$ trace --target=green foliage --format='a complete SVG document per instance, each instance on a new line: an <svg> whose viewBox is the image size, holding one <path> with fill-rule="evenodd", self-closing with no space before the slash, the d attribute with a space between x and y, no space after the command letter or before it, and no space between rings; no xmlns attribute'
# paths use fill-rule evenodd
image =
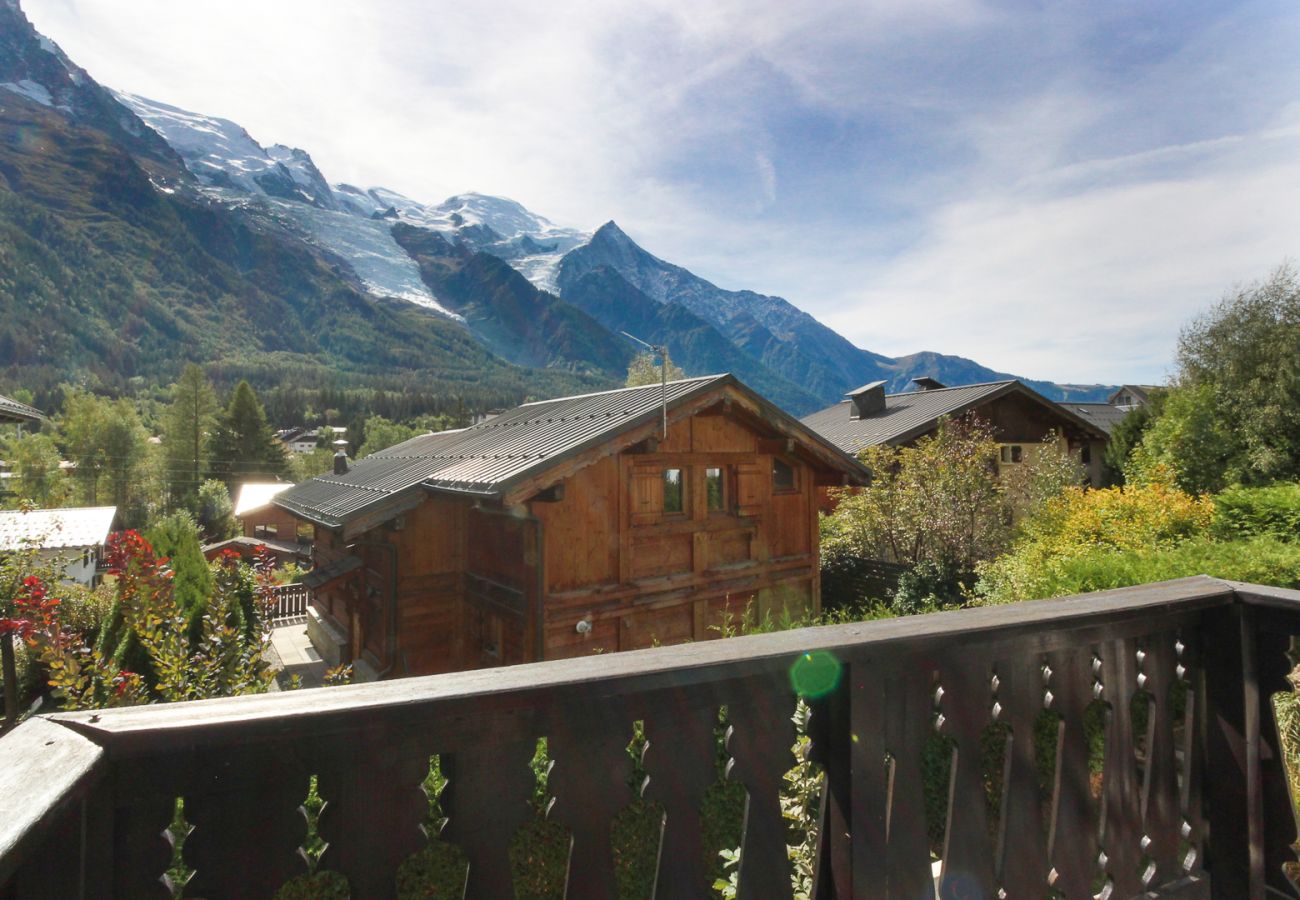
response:
<svg viewBox="0 0 1300 900"><path fill-rule="evenodd" d="M60 469L61 454L53 438L43 432L19 437L11 442L8 453L14 476L13 491L18 501L30 501L42 508L65 506L71 497L72 485Z"/></svg>
<svg viewBox="0 0 1300 900"><path fill-rule="evenodd" d="M1232 487L1216 495L1212 534L1221 541L1267 535L1282 541L1300 541L1300 483L1282 483L1264 487Z"/></svg>
<svg viewBox="0 0 1300 900"><path fill-rule="evenodd" d="M1165 479L1170 472L1178 486L1189 493L1211 493L1222 488L1229 478L1234 439L1229 423L1215 406L1213 386L1203 384L1176 388L1167 394L1162 413L1152 423L1128 459L1123 473L1126 484L1139 484Z"/></svg>
<svg viewBox="0 0 1300 900"><path fill-rule="evenodd" d="M346 877L341 873L330 870L323 870L296 876L280 888L275 895L276 900L349 900L351 893Z"/></svg>
<svg viewBox="0 0 1300 900"><path fill-rule="evenodd" d="M197 496L209 463L209 437L216 424L217 402L211 384L198 366L191 363L185 366L171 392L171 402L163 417L163 445L168 468L169 494L173 506L187 503Z"/></svg>
<svg viewBox="0 0 1300 900"><path fill-rule="evenodd" d="M188 619L192 633L197 634L213 591L213 580L209 565L203 555L199 539L198 525L188 512L177 511L155 523L145 535L159 557L165 558L172 575L171 582L174 601Z"/></svg>
<svg viewBox="0 0 1300 900"><path fill-rule="evenodd" d="M820 519L823 568L834 583L837 572L847 575L846 583L853 583L852 572L864 559L903 564L915 570L902 584L902 612L914 612L938 599L947 603L960 597L960 581L979 563L993 558L1011 541L1014 521L1082 479L1082 469L1060 447L1056 435L1048 435L1041 445L1028 448L1021 464L997 469L998 448L991 427L977 420L943 421L937 431L909 447L871 446L859 455L874 476L870 486L841 494L835 512ZM859 602L874 598L854 597Z"/></svg>
<svg viewBox="0 0 1300 900"><path fill-rule="evenodd" d="M1208 400L1226 440L1226 483L1256 484L1279 479L1300 480L1300 288L1294 268L1284 264L1266 280L1228 293L1217 306L1187 326L1180 335L1178 348L1179 386L1209 389Z"/></svg>
<svg viewBox="0 0 1300 900"><path fill-rule="evenodd" d="M458 847L440 840L431 840L429 844L402 862L397 873L397 895L400 900L420 900L426 898L452 898L459 900L464 896L465 884L468 865L463 853Z"/></svg>
<svg viewBox="0 0 1300 900"><path fill-rule="evenodd" d="M1158 483L1095 490L1069 489L1044 505L1022 523L1020 534L1010 552L978 566L977 594L992 604L1052 595L1041 593L1071 559L1092 553L1121 551L1141 553L1169 547L1208 534L1214 507L1211 499L1193 497L1168 484Z"/></svg>
<svg viewBox="0 0 1300 900"><path fill-rule="evenodd" d="M1223 542L1200 538L1172 546L1120 551L1109 549L1092 549L1058 561L1019 580L1016 593L1008 596L995 590L986 595L989 602L1011 602L1015 600L1051 597L1130 586L1202 574L1224 579L1300 589L1300 545L1265 536L1243 540Z"/></svg>
<svg viewBox="0 0 1300 900"><path fill-rule="evenodd" d="M116 575L116 597L111 614L104 621L98 645L91 647L86 636L70 630L61 619L58 601L47 602L45 588L38 578L26 583L19 604L26 639L43 665L50 688L66 709L85 709L159 701L166 702L263 692L272 679L262 654L269 641L269 624L274 602L271 558L258 559L256 610L250 615L243 607L238 592L228 588L232 582L219 578L195 630L191 626L190 615L178 606L170 574L144 538L132 531L111 536L108 560Z"/></svg>
<svg viewBox="0 0 1300 900"><path fill-rule="evenodd" d="M238 527L233 515L233 504L226 484L218 479L207 479L200 485L196 501L198 509L197 522L210 542L215 542L227 539L238 533Z"/></svg>
<svg viewBox="0 0 1300 900"><path fill-rule="evenodd" d="M518 900L562 900L572 838L567 830L556 822L538 816L525 824L516 836L509 851L515 895Z"/></svg>
<svg viewBox="0 0 1300 900"><path fill-rule="evenodd" d="M240 381L233 391L228 404L217 422L211 441L211 476L224 482L229 487L245 481L272 480L286 471L286 461L284 448L275 437L260 401L248 381Z"/></svg>
<svg viewBox="0 0 1300 900"><path fill-rule="evenodd" d="M420 433L415 427L391 421L381 416L376 415L366 418L364 427L365 441L355 453L360 458L400 443Z"/></svg>
<svg viewBox="0 0 1300 900"><path fill-rule="evenodd" d="M1124 472L1133 451L1141 442L1147 430L1163 408L1166 390L1156 389L1149 392L1147 405L1134 407L1113 429L1103 454L1103 469L1107 487L1124 483Z"/></svg>
<svg viewBox="0 0 1300 900"><path fill-rule="evenodd" d="M659 384L663 380L665 367L668 381L675 381L686 377L684 371L672 363L670 356L665 349L665 358L662 366L654 363L655 355L649 352L638 353L631 362L628 368L625 383L625 387L635 387L653 384Z"/></svg>
<svg viewBox="0 0 1300 900"><path fill-rule="evenodd" d="M109 400L74 388L67 395L59 428L68 458L74 463L79 502L88 505L116 505L125 524L137 524L144 521L148 512L148 499L139 488L144 482L143 471L148 451L147 436L134 403L124 398Z"/></svg>
<svg viewBox="0 0 1300 900"><path fill-rule="evenodd" d="M902 574L899 579L898 586L889 603L895 613L901 616L918 614L961 604L964 595L968 586L966 577L949 563L924 560Z"/></svg>
<svg viewBox="0 0 1300 900"><path fill-rule="evenodd" d="M926 560L946 563L959 568L971 568L976 561L993 556L1005 543L1008 534L994 462L997 450L990 427L982 423L943 421L936 433L909 447L871 446L859 455L874 477L869 487L842 495L836 511L824 521L823 554L830 558L843 554L915 565Z"/></svg>

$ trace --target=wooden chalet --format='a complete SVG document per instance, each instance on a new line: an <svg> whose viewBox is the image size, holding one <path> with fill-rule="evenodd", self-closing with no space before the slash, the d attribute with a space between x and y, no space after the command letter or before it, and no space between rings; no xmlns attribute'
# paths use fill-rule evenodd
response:
<svg viewBox="0 0 1300 900"><path fill-rule="evenodd" d="M1025 461L1048 436L1054 433L1060 446L1082 464L1092 485L1102 484L1102 452L1108 439L1108 430L1091 417L1075 410L1073 404L1057 404L1016 379L948 388L932 378L916 378L916 390L895 394L885 394L883 381L873 382L847 394L844 401L803 418L803 423L845 451L855 455L867 446L884 444L901 447L935 432L945 418L977 417L991 425L1000 449L998 465L1005 468Z"/></svg>
<svg viewBox="0 0 1300 900"><path fill-rule="evenodd" d="M820 609L817 486L861 483L867 474L859 463L727 374L525 404L467 429L420 436L277 495L272 502L315 526L315 569L307 582L315 590L308 631L328 662L353 660L364 674L379 676L434 673L669 644L717 636L728 616L797 614Z"/></svg>

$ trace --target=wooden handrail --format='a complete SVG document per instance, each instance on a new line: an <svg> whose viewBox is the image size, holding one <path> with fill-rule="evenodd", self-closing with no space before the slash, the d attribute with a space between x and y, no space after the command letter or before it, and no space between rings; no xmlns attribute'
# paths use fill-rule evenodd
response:
<svg viewBox="0 0 1300 900"><path fill-rule="evenodd" d="M584 872L570 874L570 896L604 896L613 889L609 818L631 799L622 786L631 722L643 720L650 743L645 765L669 814L662 846L690 859L660 860L660 892L701 889L699 833L688 802L712 777L711 724L724 706L737 736L728 745L733 773L751 793L741 870L741 896L789 896L770 881L785 864L776 792L791 761L789 719L798 691L790 676L803 660L829 660L843 671L839 683L813 699L813 754L827 772L819 897L914 897L934 891L922 799L921 748L932 734L952 743L953 761L939 892L971 887L1040 896L1052 871L1059 889L1090 892L1102 856L1117 896L1255 897L1284 885L1280 867L1296 834L1275 794L1287 795L1268 698L1275 690L1291 634L1300 633L1300 593L1200 577L1066 598L794 631L373 684L35 717L0 740L0 881L16 896L40 896L54 841L71 842L81 864L71 896L148 896L167 862L168 804L181 795L196 829L185 854L196 869L196 896L234 896L272 889L293 871L303 825L294 811L314 773L331 808L329 866L347 874L355 896L391 896L397 864L421 845L419 783L434 752L454 770L447 834L471 859L469 896L485 896L510 882L500 853L520 821L515 814L483 817L475 803L519 810L528 786L518 773L540 736L551 738L556 819L570 829ZM994 721L1009 730L998 833L992 834L984 810L986 782L978 773L981 732ZM1094 698L1108 703L1102 806L1092 800L1082 716ZM1044 708L1061 719L1055 780L1044 801L1033 734ZM1127 710L1140 692L1152 697L1146 736L1134 736ZM1168 701L1179 683L1188 698L1181 713ZM1201 817L1202 793L1214 819L1210 829ZM113 854L90 852L96 841L111 843Z"/></svg>

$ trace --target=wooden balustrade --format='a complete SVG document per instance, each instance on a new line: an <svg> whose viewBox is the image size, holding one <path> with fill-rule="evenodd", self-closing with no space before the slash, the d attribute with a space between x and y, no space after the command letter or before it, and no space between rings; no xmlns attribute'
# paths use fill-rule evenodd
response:
<svg viewBox="0 0 1300 900"><path fill-rule="evenodd" d="M276 600L276 607L272 619L274 623L279 624L292 622L306 617L308 606L311 600L311 591L305 584L294 583L275 587L274 592Z"/></svg>
<svg viewBox="0 0 1300 900"><path fill-rule="evenodd" d="M454 843L468 862L466 897L507 897L512 891L511 839L532 816L530 759L538 738L549 739L551 818L571 835L567 896L614 897L617 883L613 822L638 796L626 748L636 721L645 723L645 799L662 811L662 826L646 833L660 861L642 896L710 896L700 804L717 776L715 728L725 707L727 771L747 792L738 886L742 898L790 897L788 832L780 801L784 773L794 765L792 714L801 689L811 694L811 756L825 771L814 894L818 898L1078 897L1255 898L1296 895L1283 870L1297 835L1269 698L1286 686L1292 635L1300 632L1300 593L1194 578L1072 598L795 631L390 682L179 704L36 716L0 740L0 880L6 897L165 897L174 798L182 797L190 826L183 859L194 871L186 895L212 898L266 896L303 867L304 817L298 813L312 775L327 806L318 826L328 845L319 865L346 875L354 897L393 896L399 864L422 847L427 806L420 786L436 753L449 782L440 802L449 822L439 839Z"/></svg>

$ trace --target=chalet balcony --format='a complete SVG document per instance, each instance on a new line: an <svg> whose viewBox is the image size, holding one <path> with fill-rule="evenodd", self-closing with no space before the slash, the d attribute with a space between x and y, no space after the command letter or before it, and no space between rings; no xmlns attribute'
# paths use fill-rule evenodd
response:
<svg viewBox="0 0 1300 900"><path fill-rule="evenodd" d="M318 820L327 848L320 866L346 875L354 898L393 896L398 865L425 844L426 797L419 789L435 753L451 779L441 801L449 822L440 837L460 847L469 862L466 897L511 897L510 840L532 815L530 759L539 736L548 738L550 812L572 835L567 897L616 896L611 822L631 801L627 747L635 721L645 723L645 797L663 807L654 897L708 896L700 803L717 777L715 727L725 706L730 774L748 793L738 885L740 898L791 897L786 828L778 798L796 737L791 717L800 693L810 700L811 757L824 773L814 895L819 898L1076 897L1258 898L1296 896L1284 872L1297 834L1270 697L1288 689L1292 636L1300 631L1300 593L1199 577L1071 598L795 631L382 683L170 705L38 716L0 739L0 881L7 897L163 897L172 850L166 833L179 796L192 829L183 846L191 897L263 897L303 870L304 817L298 812L313 774L327 807ZM937 738L946 753L937 838L923 758ZM991 726L1003 737L1001 759L991 765L987 748Z"/></svg>

